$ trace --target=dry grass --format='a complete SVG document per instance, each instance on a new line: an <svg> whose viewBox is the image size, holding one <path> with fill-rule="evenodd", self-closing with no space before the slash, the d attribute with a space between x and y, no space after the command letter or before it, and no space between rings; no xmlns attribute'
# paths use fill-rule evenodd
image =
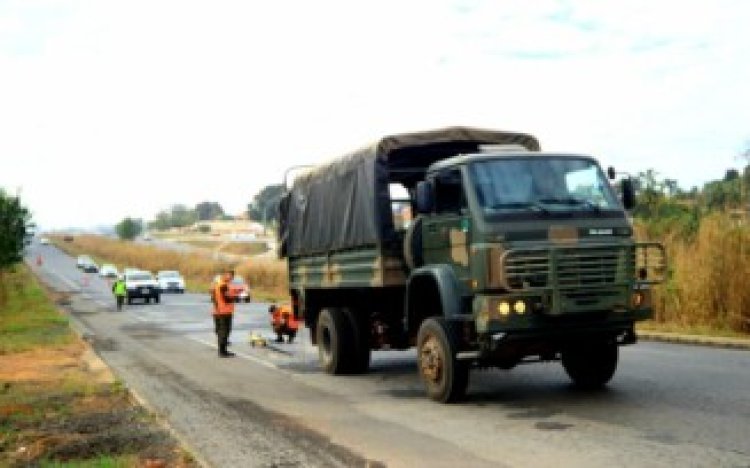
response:
<svg viewBox="0 0 750 468"><path fill-rule="evenodd" d="M250 256L264 253L268 250L265 242L228 242L213 240L177 240L177 242L204 249L208 249L214 252L218 250L218 252L222 253L238 255L248 255Z"/></svg>
<svg viewBox="0 0 750 468"><path fill-rule="evenodd" d="M685 239L675 233L667 234L662 241L667 249L670 275L666 283L658 287L655 292L656 306L655 322L669 324L685 329L699 329L704 328L745 333L750 332L750 227L722 214L716 214L704 218L694 239Z"/></svg>
<svg viewBox="0 0 750 468"><path fill-rule="evenodd" d="M207 290L214 275L227 268L232 268L246 278L256 297L277 300L287 295L287 284L286 265L282 261L270 259L257 260L253 259L237 263L214 260L204 253L193 252L187 253L167 250L145 244L139 244L91 235L78 236L71 242L64 242L60 239L53 238L55 244L71 255L88 254L100 261L105 261L117 265L119 269L126 267L133 267L155 272L159 270L179 270L185 278L189 290L203 292Z"/></svg>

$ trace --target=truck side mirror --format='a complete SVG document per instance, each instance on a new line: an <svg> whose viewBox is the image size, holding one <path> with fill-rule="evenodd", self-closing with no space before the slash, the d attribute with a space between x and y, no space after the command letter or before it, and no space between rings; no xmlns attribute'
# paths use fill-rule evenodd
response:
<svg viewBox="0 0 750 468"><path fill-rule="evenodd" d="M616 176L616 172L614 168L615 167L609 166L607 169L607 175L610 180L614 180Z"/></svg>
<svg viewBox="0 0 750 468"><path fill-rule="evenodd" d="M621 181L621 187L622 199L623 205L625 209L629 210L634 208L636 204L635 193L633 182L632 178L626 178Z"/></svg>
<svg viewBox="0 0 750 468"><path fill-rule="evenodd" d="M416 187L416 209L419 214L425 214L433 212L435 202L434 197L434 187L431 181L419 181Z"/></svg>

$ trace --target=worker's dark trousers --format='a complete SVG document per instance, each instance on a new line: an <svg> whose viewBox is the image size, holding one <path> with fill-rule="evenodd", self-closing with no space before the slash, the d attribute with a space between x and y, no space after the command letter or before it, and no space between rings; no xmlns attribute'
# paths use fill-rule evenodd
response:
<svg viewBox="0 0 750 468"><path fill-rule="evenodd" d="M232 314L224 314L222 315L214 315L215 329L217 335L219 355L227 352L228 339L231 332L232 324Z"/></svg>
<svg viewBox="0 0 750 468"><path fill-rule="evenodd" d="M124 302L125 298L125 296L121 295L116 295L116 307L118 311L122 309L122 306Z"/></svg>

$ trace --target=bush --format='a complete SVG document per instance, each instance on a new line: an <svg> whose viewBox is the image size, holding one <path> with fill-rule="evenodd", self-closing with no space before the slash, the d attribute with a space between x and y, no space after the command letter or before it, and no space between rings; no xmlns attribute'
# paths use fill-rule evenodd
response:
<svg viewBox="0 0 750 468"><path fill-rule="evenodd" d="M750 276L750 226L747 219L737 219L717 212L702 219L694 236L686 236L677 226L662 234L659 240L664 243L667 250L670 273L666 283L655 289L656 321L676 324L687 327L704 327L750 333L750 290L747 286ZM645 231L642 223L638 230L643 237Z"/></svg>

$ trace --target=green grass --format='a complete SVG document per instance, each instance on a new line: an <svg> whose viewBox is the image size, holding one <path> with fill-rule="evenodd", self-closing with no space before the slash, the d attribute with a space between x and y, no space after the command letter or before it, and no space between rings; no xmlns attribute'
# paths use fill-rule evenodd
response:
<svg viewBox="0 0 750 468"><path fill-rule="evenodd" d="M137 465L138 461L137 457L133 455L113 456L103 455L97 458L88 460L73 460L64 462L54 461L42 461L39 465L43 468L129 468Z"/></svg>
<svg viewBox="0 0 750 468"><path fill-rule="evenodd" d="M7 292L7 300L4 304L0 304L0 354L6 354L25 351L41 346L53 346L71 343L75 337L69 327L67 318L61 315L36 279L25 266L18 266L11 272L5 274L2 279Z"/></svg>

